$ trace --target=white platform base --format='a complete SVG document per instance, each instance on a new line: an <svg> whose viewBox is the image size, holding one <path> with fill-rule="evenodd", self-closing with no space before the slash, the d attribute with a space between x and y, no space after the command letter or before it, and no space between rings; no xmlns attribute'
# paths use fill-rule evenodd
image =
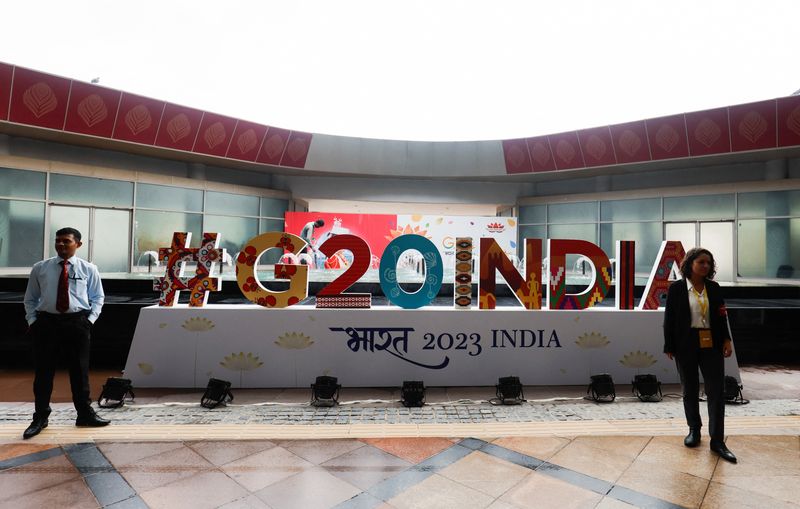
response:
<svg viewBox="0 0 800 509"><path fill-rule="evenodd" d="M285 309L265 309L255 305L208 305L202 308L179 306L172 308L142 308L124 374L138 387L204 387L210 377L230 380L234 387L258 388L281 387L308 387L319 374L335 375L344 387L399 386L403 380L423 380L427 386L470 386L495 384L500 376L517 375L525 385L587 385L591 374L609 373L619 385L629 383L636 374L653 373L664 383L679 382L674 363L663 354L662 311L618 311L604 308L581 311L529 311L519 308L462 311L434 306L411 311L389 306L362 310L316 309L310 306L295 306ZM726 374L740 378L735 355L726 360Z"/></svg>

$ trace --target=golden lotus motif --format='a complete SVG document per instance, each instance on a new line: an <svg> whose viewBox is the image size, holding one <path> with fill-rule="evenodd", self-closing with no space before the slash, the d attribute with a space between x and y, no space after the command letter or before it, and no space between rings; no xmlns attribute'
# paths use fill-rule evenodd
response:
<svg viewBox="0 0 800 509"><path fill-rule="evenodd" d="M239 354L233 353L229 356L225 356L223 361L219 362L221 366L234 371L249 371L257 369L265 364L260 361L259 357L250 352L246 354L243 352L237 353Z"/></svg>
<svg viewBox="0 0 800 509"><path fill-rule="evenodd" d="M214 328L215 324L210 320L203 317L195 317L188 319L183 323L182 327L188 331L195 332L201 332L208 331Z"/></svg>
<svg viewBox="0 0 800 509"><path fill-rule="evenodd" d="M637 350L636 352L630 352L622 357L619 362L625 366L631 368L641 369L642 368L646 368L656 363L657 361L652 355L647 352L642 352Z"/></svg>
<svg viewBox="0 0 800 509"><path fill-rule="evenodd" d="M151 375L154 371L154 369L152 365L147 363L138 363L137 365L141 372L145 375Z"/></svg>
<svg viewBox="0 0 800 509"><path fill-rule="evenodd" d="M587 332L578 337L578 338L575 342L581 349L593 349L606 347L610 342L605 335L595 332Z"/></svg>
<svg viewBox="0 0 800 509"><path fill-rule="evenodd" d="M313 345L314 341L310 337L298 332L288 332L279 337L275 344L282 348L289 349L295 349L299 350L307 348Z"/></svg>

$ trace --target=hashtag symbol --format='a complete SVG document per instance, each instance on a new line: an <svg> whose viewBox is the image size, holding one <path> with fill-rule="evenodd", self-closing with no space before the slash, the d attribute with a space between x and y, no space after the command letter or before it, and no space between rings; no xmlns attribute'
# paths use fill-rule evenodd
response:
<svg viewBox="0 0 800 509"><path fill-rule="evenodd" d="M218 248L219 238L218 233L203 233L203 239L200 248L190 248L191 232L174 232L170 248L159 248L159 260L165 264L166 268L165 276L156 279L154 283L154 290L160 291L159 306L171 307L177 302L180 291L186 290L190 291L189 307L203 307L208 299L209 292L221 290L221 278L210 276L214 263L224 260L227 250ZM183 276L186 262L197 262L195 276L188 278Z"/></svg>

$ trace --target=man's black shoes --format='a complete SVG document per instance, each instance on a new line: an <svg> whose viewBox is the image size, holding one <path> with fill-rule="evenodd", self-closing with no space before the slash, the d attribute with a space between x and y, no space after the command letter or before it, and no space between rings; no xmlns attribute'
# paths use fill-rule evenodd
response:
<svg viewBox="0 0 800 509"><path fill-rule="evenodd" d="M711 451L717 453L720 457L726 461L733 463L737 463L737 459L735 455L728 449L724 442L720 441L711 441L710 447Z"/></svg>
<svg viewBox="0 0 800 509"><path fill-rule="evenodd" d="M690 428L689 433L684 440L684 446L692 448L698 446L700 442L701 438L701 432L700 428Z"/></svg>
<svg viewBox="0 0 800 509"><path fill-rule="evenodd" d="M23 435L23 439L29 439L39 434L42 430L48 426L48 418L34 418L32 422L24 432Z"/></svg>
<svg viewBox="0 0 800 509"><path fill-rule="evenodd" d="M76 420L76 426L83 427L101 427L109 425L111 422L98 416L94 411L95 410L90 410L89 412L79 415Z"/></svg>

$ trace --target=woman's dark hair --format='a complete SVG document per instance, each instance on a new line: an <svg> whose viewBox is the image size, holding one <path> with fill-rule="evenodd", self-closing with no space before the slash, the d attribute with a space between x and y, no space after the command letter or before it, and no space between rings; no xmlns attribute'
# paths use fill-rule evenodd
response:
<svg viewBox="0 0 800 509"><path fill-rule="evenodd" d="M315 227L321 227L325 224L323 219L317 219L315 222Z"/></svg>
<svg viewBox="0 0 800 509"><path fill-rule="evenodd" d="M680 272L685 279L689 279L692 274L692 265L695 259L696 259L701 255L705 254L709 256L711 263L711 269L706 277L708 279L712 281L716 273L716 263L713 254L707 249L700 247L696 247L689 250L680 265Z"/></svg>

